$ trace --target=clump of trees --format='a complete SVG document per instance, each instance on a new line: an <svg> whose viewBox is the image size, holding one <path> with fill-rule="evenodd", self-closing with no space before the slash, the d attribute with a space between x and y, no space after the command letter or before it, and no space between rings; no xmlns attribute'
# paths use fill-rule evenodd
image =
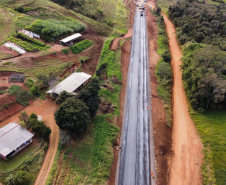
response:
<svg viewBox="0 0 226 185"><path fill-rule="evenodd" d="M35 113L31 113L30 116L24 111L20 113L19 118L20 122L18 123L23 127L29 130L32 129L34 131L36 135L40 136L46 139L48 139L51 133L51 129L48 127L46 125L44 121L40 121L37 119L37 115Z"/></svg>
<svg viewBox="0 0 226 185"><path fill-rule="evenodd" d="M177 36L180 44L185 44L183 52L183 64L181 67L183 70L183 80L188 99L189 99L192 107L196 110L200 111L222 109L226 109L226 52L226 42L225 38L226 34L225 27L226 29L226 4L216 5L205 4L191 0L187 1L179 2L169 8L169 18L173 21L177 28Z"/></svg>
<svg viewBox="0 0 226 185"><path fill-rule="evenodd" d="M76 20L72 19L71 19L60 21L52 19L48 20L37 20L30 25L25 28L27 29L41 35L46 38L46 39L51 41L53 37L54 38L56 39L58 38L62 35L76 32L80 32L85 30L85 26L80 22Z"/></svg>
<svg viewBox="0 0 226 185"><path fill-rule="evenodd" d="M61 129L65 129L78 133L84 133L86 130L91 120L96 114L98 109L99 109L99 105L100 99L98 93L100 89L99 83L97 79L92 79L92 81L86 86L84 90L77 95L73 95L64 91L62 92L56 100L56 104L60 104L60 108L56 111L55 115L55 119L57 124Z"/></svg>

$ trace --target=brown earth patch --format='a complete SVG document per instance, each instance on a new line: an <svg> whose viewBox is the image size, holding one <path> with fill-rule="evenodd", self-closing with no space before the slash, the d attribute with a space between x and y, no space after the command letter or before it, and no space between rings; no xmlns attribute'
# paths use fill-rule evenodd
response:
<svg viewBox="0 0 226 185"><path fill-rule="evenodd" d="M6 57L1 57L0 55L0 60L5 58L9 58L19 56L19 54L15 51L9 48L4 46L0 46L0 54L3 54L4 56L4 54L8 56Z"/></svg>
<svg viewBox="0 0 226 185"><path fill-rule="evenodd" d="M151 12L146 9L147 26L149 43L149 51L151 79L151 84L152 106L152 119L153 123L154 145L155 150L156 170L157 174L153 174L157 177L157 185L165 185L169 184L169 171L170 165L169 165L171 158L172 134L172 130L166 124L166 114L163 100L159 96L157 90L158 83L157 79L155 75L155 69L157 64L160 57L157 52L157 47L158 47L157 43L158 29L155 17L151 13Z"/></svg>

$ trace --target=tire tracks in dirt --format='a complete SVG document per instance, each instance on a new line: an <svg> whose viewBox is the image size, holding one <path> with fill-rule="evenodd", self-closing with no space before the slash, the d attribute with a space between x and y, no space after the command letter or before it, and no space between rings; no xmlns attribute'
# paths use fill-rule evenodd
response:
<svg viewBox="0 0 226 185"><path fill-rule="evenodd" d="M170 185L198 185L202 184L200 169L202 164L203 154L201 153L203 146L195 128L194 124L189 114L188 110L188 106L185 94L183 87L182 76L182 72L180 69L181 62L182 52L177 42L175 31L176 31L174 26L165 14L163 14L167 32L170 40L169 44L172 57L171 65L173 72L172 102L173 106L173 125L172 132L173 130L172 139L173 142L172 147L173 152L172 159L172 163L170 173Z"/></svg>

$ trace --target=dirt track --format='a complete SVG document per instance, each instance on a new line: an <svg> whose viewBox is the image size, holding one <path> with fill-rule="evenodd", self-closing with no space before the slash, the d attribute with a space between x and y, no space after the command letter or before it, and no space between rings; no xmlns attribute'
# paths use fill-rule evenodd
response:
<svg viewBox="0 0 226 185"><path fill-rule="evenodd" d="M173 25L166 15L163 15L166 26L167 31L170 39L170 50L172 55L172 59L171 64L173 72L173 89L172 94L173 100L173 132L172 139L173 143L172 145L172 149L174 153L172 157L172 164L170 174L170 185L198 185L202 184L201 180L200 169L202 162L203 156L201 152L203 146L194 126L193 122L189 115L187 103L182 81L182 73L179 66L182 64L180 60L182 53L176 39L175 29Z"/></svg>
<svg viewBox="0 0 226 185"><path fill-rule="evenodd" d="M40 100L36 100L30 105L24 109L29 115L33 112L37 114L42 116L42 120L46 121L49 127L51 128L52 132L50 136L50 141L48 150L41 169L35 183L35 185L44 185L49 173L58 147L59 135L59 131L58 127L55 122L54 115L55 112L58 106L53 102L49 100L43 100L45 101ZM19 121L18 119L19 113L17 113L0 123L0 127L14 121Z"/></svg>

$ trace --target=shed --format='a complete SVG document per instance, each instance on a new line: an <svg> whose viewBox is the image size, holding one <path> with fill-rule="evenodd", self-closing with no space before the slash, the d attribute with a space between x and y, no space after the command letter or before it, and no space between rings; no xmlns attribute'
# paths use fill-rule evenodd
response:
<svg viewBox="0 0 226 185"><path fill-rule="evenodd" d="M15 73L11 74L11 75L8 79L9 84L11 82L22 82L23 83L26 77L25 78L25 74L18 73Z"/></svg>
<svg viewBox="0 0 226 185"><path fill-rule="evenodd" d="M59 95L62 91L67 91L68 93L75 94L84 86L88 83L91 77L92 76L83 72L75 72L77 73L72 73L71 75L54 87L45 93L50 94L55 94Z"/></svg>
<svg viewBox="0 0 226 185"><path fill-rule="evenodd" d="M4 160L5 159L14 155L24 148L25 147L32 142L32 138L34 135L27 130L28 129L22 128L19 124L13 123L9 123L9 124L0 129L0 158L1 156Z"/></svg>
<svg viewBox="0 0 226 185"><path fill-rule="evenodd" d="M74 41L81 37L82 35L79 33L75 33L77 34L74 34L61 40L60 41L61 46L62 45L71 46L75 43L72 41Z"/></svg>

